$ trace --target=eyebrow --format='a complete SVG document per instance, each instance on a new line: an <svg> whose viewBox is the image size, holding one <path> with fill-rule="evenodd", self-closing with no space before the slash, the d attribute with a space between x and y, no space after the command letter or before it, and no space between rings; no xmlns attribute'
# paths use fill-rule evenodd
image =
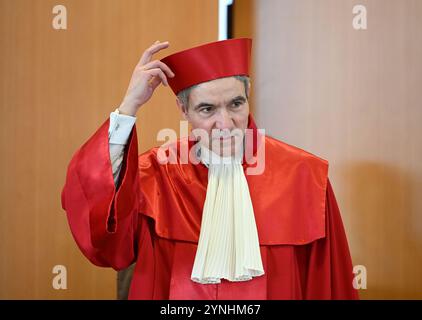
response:
<svg viewBox="0 0 422 320"><path fill-rule="evenodd" d="M214 104L206 102L202 102L200 103L194 107L194 110L197 110L202 107L211 107L215 106ZM232 99L231 98L231 103L238 101L245 102L246 102L246 98L242 96L238 96Z"/></svg>

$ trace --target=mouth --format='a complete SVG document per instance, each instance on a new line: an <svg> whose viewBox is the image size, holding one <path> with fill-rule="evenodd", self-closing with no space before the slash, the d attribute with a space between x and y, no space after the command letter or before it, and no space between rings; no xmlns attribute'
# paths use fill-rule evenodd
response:
<svg viewBox="0 0 422 320"><path fill-rule="evenodd" d="M233 132L222 132L224 131L217 132L213 132L210 138L211 138L211 141L219 142L224 144L236 142L243 138L243 135L236 130L233 130Z"/></svg>

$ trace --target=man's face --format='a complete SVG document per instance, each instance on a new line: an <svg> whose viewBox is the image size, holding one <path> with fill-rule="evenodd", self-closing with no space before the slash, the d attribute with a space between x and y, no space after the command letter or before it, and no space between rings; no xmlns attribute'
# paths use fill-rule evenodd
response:
<svg viewBox="0 0 422 320"><path fill-rule="evenodd" d="M206 132L206 136L201 136L201 142L218 154L222 156L227 156L234 155L238 147L243 141L243 135L248 124L249 106L243 82L233 77L227 77L203 83L192 89L190 93L188 107L184 114L185 119L188 120L194 133L200 129ZM249 92L250 88L247 88L249 97ZM178 101L179 107L181 107Z"/></svg>

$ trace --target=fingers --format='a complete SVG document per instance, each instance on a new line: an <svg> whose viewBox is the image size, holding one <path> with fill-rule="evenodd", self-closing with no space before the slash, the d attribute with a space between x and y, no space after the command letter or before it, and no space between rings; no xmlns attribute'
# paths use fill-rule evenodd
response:
<svg viewBox="0 0 422 320"><path fill-rule="evenodd" d="M169 42L168 41L162 42L156 41L154 44L144 51L144 52L138 64L138 65L142 66L146 64L151 61L152 57L152 55L163 49L167 48L169 46Z"/></svg>
<svg viewBox="0 0 422 320"><path fill-rule="evenodd" d="M148 81L152 89L155 90L155 88L159 86L159 85L162 81L160 77L152 76L152 78Z"/></svg>
<svg viewBox="0 0 422 320"><path fill-rule="evenodd" d="M142 67L143 70L153 69L155 68L159 68L166 73L167 77L173 78L175 75L172 71L166 64L159 60L155 60L153 61L148 63L143 66Z"/></svg>
<svg viewBox="0 0 422 320"><path fill-rule="evenodd" d="M153 76L158 77L160 78L162 83L166 86L168 86L168 82L166 77L163 71L159 68L154 68L156 69L151 69L144 71L146 72Z"/></svg>

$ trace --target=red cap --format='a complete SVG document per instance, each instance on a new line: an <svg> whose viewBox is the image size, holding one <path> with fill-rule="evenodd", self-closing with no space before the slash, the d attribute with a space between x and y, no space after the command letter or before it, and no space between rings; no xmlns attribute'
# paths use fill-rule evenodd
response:
<svg viewBox="0 0 422 320"><path fill-rule="evenodd" d="M249 76L249 70L251 55L252 38L238 38L213 42L202 45L178 52L161 59L162 62L169 66L175 75L173 78L168 78L168 82L171 88L176 95L182 90L190 87L196 84L220 78L237 75L245 75Z"/></svg>

